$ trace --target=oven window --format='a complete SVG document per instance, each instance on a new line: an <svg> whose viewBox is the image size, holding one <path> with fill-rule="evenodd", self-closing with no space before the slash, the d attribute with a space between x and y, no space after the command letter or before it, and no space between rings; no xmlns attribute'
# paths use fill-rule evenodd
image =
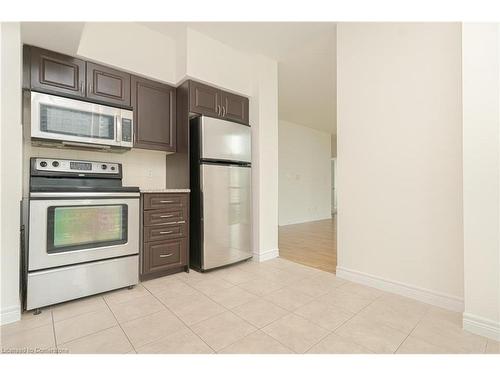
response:
<svg viewBox="0 0 500 375"><path fill-rule="evenodd" d="M48 253L55 253L122 244L127 243L127 205L120 205L62 206L52 206L48 208L47 247Z"/></svg>
<svg viewBox="0 0 500 375"><path fill-rule="evenodd" d="M72 109L44 104L40 104L40 130L44 132L62 134L80 137L90 138L111 139L115 139L114 128L114 117L110 115L88 112Z"/></svg>

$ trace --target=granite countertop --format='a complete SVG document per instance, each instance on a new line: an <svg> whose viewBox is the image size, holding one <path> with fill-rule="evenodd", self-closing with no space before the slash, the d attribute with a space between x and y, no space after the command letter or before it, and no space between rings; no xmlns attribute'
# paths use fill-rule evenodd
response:
<svg viewBox="0 0 500 375"><path fill-rule="evenodd" d="M141 188L140 191L142 193L189 193L190 191L190 189L178 189L158 188Z"/></svg>

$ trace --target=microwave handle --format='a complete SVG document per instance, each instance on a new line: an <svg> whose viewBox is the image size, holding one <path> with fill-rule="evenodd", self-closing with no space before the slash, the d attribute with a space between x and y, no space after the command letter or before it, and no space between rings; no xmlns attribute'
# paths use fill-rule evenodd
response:
<svg viewBox="0 0 500 375"><path fill-rule="evenodd" d="M122 131L121 120L121 116L119 115L115 115L115 130L116 142L119 144L121 144L122 138Z"/></svg>

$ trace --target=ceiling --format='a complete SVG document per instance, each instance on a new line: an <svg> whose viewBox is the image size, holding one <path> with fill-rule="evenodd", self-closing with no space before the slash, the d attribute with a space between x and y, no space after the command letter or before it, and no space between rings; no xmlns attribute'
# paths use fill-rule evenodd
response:
<svg viewBox="0 0 500 375"><path fill-rule="evenodd" d="M336 24L331 22L197 22L181 23L153 22L141 24L162 33L170 34L183 27L189 27L220 41L234 48L248 52L261 54L278 61L279 81L279 118L331 133L336 133Z"/></svg>
<svg viewBox="0 0 500 375"><path fill-rule="evenodd" d="M279 119L284 120L336 134L336 23L314 22L192 22L184 23L162 22L145 22L141 25L170 36L187 26L220 41L236 49L263 55L278 61ZM72 55L76 54L82 32L85 24L81 22L30 22L22 24L23 43L38 45Z"/></svg>

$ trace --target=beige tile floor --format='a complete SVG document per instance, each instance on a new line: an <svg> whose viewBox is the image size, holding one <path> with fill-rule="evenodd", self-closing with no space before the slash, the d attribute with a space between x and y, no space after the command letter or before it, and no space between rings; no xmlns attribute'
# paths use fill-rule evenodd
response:
<svg viewBox="0 0 500 375"><path fill-rule="evenodd" d="M461 330L461 315L405 298L345 281L330 273L278 258L264 263L248 262L205 274L193 272L178 274L145 282L130 290L124 289L46 308L40 315L23 314L22 321L1 327L1 344L3 353L13 351L81 353L495 353L500 354L499 343Z"/></svg>

